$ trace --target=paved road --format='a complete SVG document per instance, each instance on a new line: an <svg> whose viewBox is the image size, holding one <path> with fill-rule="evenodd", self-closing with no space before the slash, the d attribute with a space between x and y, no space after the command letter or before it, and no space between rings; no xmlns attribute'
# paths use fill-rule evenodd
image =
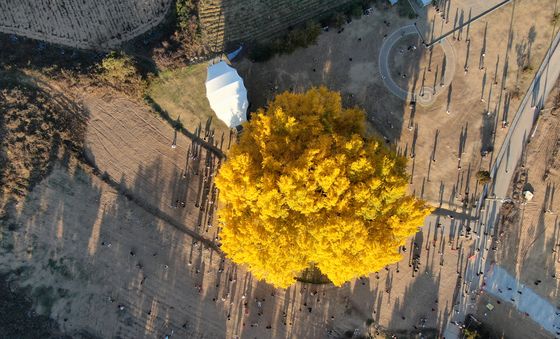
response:
<svg viewBox="0 0 560 339"><path fill-rule="evenodd" d="M399 87L391 77L389 62L390 53L393 47L402 37L410 35L418 35L418 31L414 25L408 25L398 29L389 35L384 41L380 50L378 63L381 76L384 84L391 93L405 101L409 98L417 97L419 103L423 105L428 105L432 103L437 95L442 92L445 87L449 86L455 74L456 57L452 46L448 41L442 40L440 44L444 51L446 57L446 61L444 85L435 94L432 87L423 87L424 95L421 97L414 93L410 93L406 90ZM423 89L418 89L419 93Z"/></svg>
<svg viewBox="0 0 560 339"><path fill-rule="evenodd" d="M491 264L486 260L488 256L486 249L490 244L491 240L488 234L492 234L497 223L499 211L511 185L513 173L520 159L525 146L531 135L534 123L538 116L539 111L538 107L542 106L553 87L560 73L560 49L557 48L560 41L560 32L555 38L544 60L526 94L512 122L507 135L497 155L491 171L493 182L485 188L480 200L478 213L481 221L476 227L479 238L475 240L473 248L479 248L480 252L473 251L473 256L469 259L464 278L470 291L474 291L480 288L483 276L476 275L481 271L487 272ZM458 313L454 313L453 321L464 321L465 315L474 311L464 300L457 308ZM459 331L456 325L448 323L444 335L446 339L459 337ZM485 204L484 208L479 207Z"/></svg>

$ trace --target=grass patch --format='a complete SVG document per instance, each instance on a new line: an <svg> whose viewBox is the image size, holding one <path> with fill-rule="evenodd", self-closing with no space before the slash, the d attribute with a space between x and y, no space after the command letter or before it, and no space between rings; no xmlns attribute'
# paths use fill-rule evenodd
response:
<svg viewBox="0 0 560 339"><path fill-rule="evenodd" d="M72 337L64 335L59 331L57 323L46 316L36 314L32 304L31 297L36 296L47 306L51 309L55 302L54 289L43 286L32 292L30 287L19 287L19 282L26 279L22 273L27 270L21 266L16 271L0 274L0 338L52 338L69 339ZM44 293L47 297L39 297Z"/></svg>
<svg viewBox="0 0 560 339"><path fill-rule="evenodd" d="M14 249L14 244L7 239L5 238L0 241L1 248L2 247L7 253L11 253Z"/></svg>
<svg viewBox="0 0 560 339"><path fill-rule="evenodd" d="M202 63L173 70L161 72L157 77L153 78L150 82L146 92L147 100L152 106L156 106L167 113L170 119L177 121L189 131L193 131L200 125L204 127L207 121L211 118L214 126L222 130L229 130L225 124L216 118L215 114L210 107L206 94L205 84L207 76L207 63Z"/></svg>

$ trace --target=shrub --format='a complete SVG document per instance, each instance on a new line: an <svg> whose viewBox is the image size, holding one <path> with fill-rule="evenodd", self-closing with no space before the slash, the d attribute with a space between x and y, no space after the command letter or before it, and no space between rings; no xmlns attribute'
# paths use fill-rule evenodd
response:
<svg viewBox="0 0 560 339"><path fill-rule="evenodd" d="M136 63L133 58L128 55L119 52L111 51L101 62L100 67L100 75L101 79L118 89L124 92L138 96L142 95L147 85L140 75L136 66Z"/></svg>
<svg viewBox="0 0 560 339"><path fill-rule="evenodd" d="M346 16L342 13L336 13L333 18L333 26L338 29L342 28L342 27L346 22Z"/></svg>
<svg viewBox="0 0 560 339"><path fill-rule="evenodd" d="M194 22L196 26L196 30L200 30L200 27L198 19L198 1L188 0L177 0L175 8L176 12L176 16L177 22L178 27L183 30L187 30L192 29L192 23Z"/></svg>
<svg viewBox="0 0 560 339"><path fill-rule="evenodd" d="M551 24L553 25L557 25L560 19L560 12L554 12L551 19Z"/></svg>
<svg viewBox="0 0 560 339"><path fill-rule="evenodd" d="M522 94L522 92L520 88L521 87L516 86L510 93L513 98L520 98Z"/></svg>
<svg viewBox="0 0 560 339"><path fill-rule="evenodd" d="M124 83L137 76L137 72L135 64L133 60L130 56L113 51L104 58L101 63L101 68L103 77L108 81L112 83Z"/></svg>
<svg viewBox="0 0 560 339"><path fill-rule="evenodd" d="M199 5L199 0L177 0L174 10L176 23L175 32L167 39L161 42L160 46L153 50L154 58L158 66L168 67L175 66L184 66L192 59L209 53L208 45L205 40L198 13Z"/></svg>
<svg viewBox="0 0 560 339"><path fill-rule="evenodd" d="M479 183L484 184L486 184L490 182L491 181L491 177L489 171L483 170L481 170L477 172L476 177Z"/></svg>
<svg viewBox="0 0 560 339"><path fill-rule="evenodd" d="M480 337L479 333L476 330L472 329L467 329L463 330L464 339L479 339Z"/></svg>
<svg viewBox="0 0 560 339"><path fill-rule="evenodd" d="M525 65L522 69L523 74L524 73L531 72L534 70L533 66L530 64Z"/></svg>

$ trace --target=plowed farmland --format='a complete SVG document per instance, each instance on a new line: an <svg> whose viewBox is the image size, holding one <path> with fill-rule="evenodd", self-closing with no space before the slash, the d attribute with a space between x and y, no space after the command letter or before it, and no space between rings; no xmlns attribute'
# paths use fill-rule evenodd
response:
<svg viewBox="0 0 560 339"><path fill-rule="evenodd" d="M168 11L172 1L168 0L147 1L135 0L114 1L110 0L89 1L67 0L58 1L42 0L28 1L6 0L0 2L0 31L5 33L16 34L36 39L79 48L112 48L145 32L160 23Z"/></svg>

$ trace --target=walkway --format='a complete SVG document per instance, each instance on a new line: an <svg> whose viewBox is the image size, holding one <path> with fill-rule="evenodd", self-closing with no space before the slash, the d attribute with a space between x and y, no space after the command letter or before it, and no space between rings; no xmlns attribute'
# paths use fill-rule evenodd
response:
<svg viewBox="0 0 560 339"><path fill-rule="evenodd" d="M477 214L481 221L477 226L479 236L474 246L480 250L469 262L463 279L469 282L468 289L473 292L481 287L484 275L479 276L476 274L482 271L486 273L490 271L491 266L487 259L491 254L486 251L491 240L489 235L494 233L494 226L498 221L501 205L507 195L515 168L518 164L525 146L530 138L532 128L538 117L540 104L544 103L560 74L560 49L557 48L560 41L560 32L555 38L517 111L507 135L497 155L491 171L493 182L491 187L486 186L479 201ZM456 308L458 312L452 320L457 321L463 321L468 312L466 303L463 303ZM456 326L448 324L444 335L447 339L458 337L459 333ZM487 195L494 195L497 199L486 199ZM482 204L487 206L481 208Z"/></svg>

